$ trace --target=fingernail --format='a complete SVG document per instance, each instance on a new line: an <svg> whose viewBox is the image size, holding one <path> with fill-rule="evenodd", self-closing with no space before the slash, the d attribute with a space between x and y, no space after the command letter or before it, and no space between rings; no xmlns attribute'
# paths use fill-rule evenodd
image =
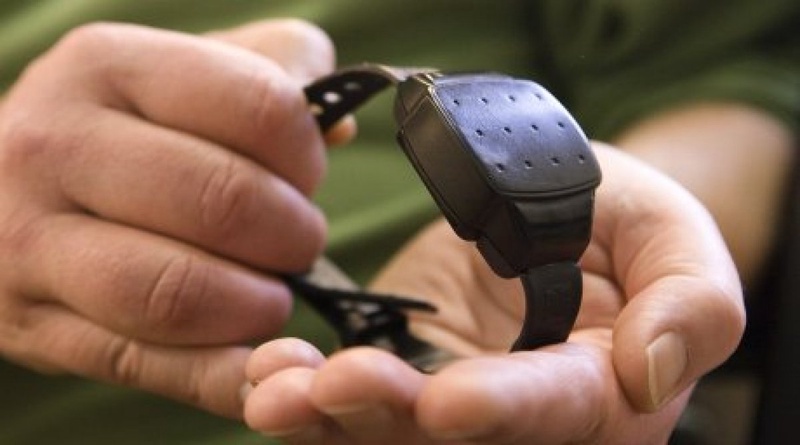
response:
<svg viewBox="0 0 800 445"><path fill-rule="evenodd" d="M646 349L648 364L648 381L651 403L654 408L659 408L673 396L677 389L677 385L681 378L687 365L687 351L683 339L677 334L673 332L666 332L650 343Z"/></svg>

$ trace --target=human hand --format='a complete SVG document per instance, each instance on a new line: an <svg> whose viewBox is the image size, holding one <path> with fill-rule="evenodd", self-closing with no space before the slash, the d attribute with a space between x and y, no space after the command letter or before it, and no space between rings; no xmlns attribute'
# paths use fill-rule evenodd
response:
<svg viewBox="0 0 800 445"><path fill-rule="evenodd" d="M68 372L161 393L228 416L241 417L241 402L237 392L244 380L244 364L251 350L239 345L276 334L288 317L291 295L282 283L255 270L298 272L308 267L324 245L325 225L322 215L307 199L324 174L324 143L308 110L301 86L334 68L332 44L320 30L295 20L263 22L205 38L121 24L93 24L76 29L31 65L2 102L0 120L0 355L18 363L47 372ZM350 131L340 128L330 138L344 139Z"/></svg>
<svg viewBox="0 0 800 445"><path fill-rule="evenodd" d="M247 378L258 383L250 392L245 404L245 419L251 427L290 443L361 444L497 443L580 444L665 444L697 379L723 361L735 349L745 325L740 282L729 255L713 221L693 197L666 177L621 153L594 144L605 176L598 190L592 240L582 260L584 291L582 307L568 342L531 351L507 352L521 325L524 298L518 280L500 280L488 268L472 246L456 238L445 224L437 223L399 254L379 277L374 287L400 295L425 296L440 309L436 315L412 314L412 331L429 342L465 357L428 376L387 352L365 347L343 350L326 359L310 345L298 339L277 339L258 348L248 363Z"/></svg>

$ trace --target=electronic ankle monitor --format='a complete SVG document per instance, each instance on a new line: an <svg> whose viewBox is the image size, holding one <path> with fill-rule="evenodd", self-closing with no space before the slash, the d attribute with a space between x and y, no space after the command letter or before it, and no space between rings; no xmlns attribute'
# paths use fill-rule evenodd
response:
<svg viewBox="0 0 800 445"><path fill-rule="evenodd" d="M474 242L490 267L499 277L521 279L525 295L525 313L520 333L510 350L527 350L567 340L581 303L582 277L578 262L591 237L595 190L601 179L600 168L584 133L570 114L549 92L535 82L492 73L449 74L430 69L397 68L374 64L365 64L340 70L307 86L305 92L321 129L325 130L380 91L392 86L397 87L394 109L398 143L457 236ZM286 277L289 285L327 319L339 333L344 347L365 343L388 349L421 369L434 369L448 354L409 334L404 310L436 310L424 301L393 296L371 294L354 286L329 262L321 259L309 274Z"/></svg>

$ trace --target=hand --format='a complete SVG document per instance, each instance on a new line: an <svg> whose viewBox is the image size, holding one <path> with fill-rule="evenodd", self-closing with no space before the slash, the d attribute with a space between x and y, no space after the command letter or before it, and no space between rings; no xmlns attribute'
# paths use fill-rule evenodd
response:
<svg viewBox="0 0 800 445"><path fill-rule="evenodd" d="M493 275L472 246L455 238L444 223L435 224L399 254L380 276L374 287L404 295L425 296L441 310L435 315L413 314L412 330L421 338L466 357L431 375L421 374L394 356L375 348L352 348L325 358L309 344L296 339L275 340L257 349L246 367L249 380L259 383L252 389L245 404L245 419L251 427L294 443L426 444L430 443L645 444L666 443L696 379L722 362L735 348L743 331L744 313L739 280L731 259L711 217L684 189L654 170L616 151L595 145L605 176L598 190L593 238L583 259L584 295L580 314L568 342L532 351L506 353L521 324L523 298L518 280L502 280Z"/></svg>
<svg viewBox="0 0 800 445"><path fill-rule="evenodd" d="M325 172L324 145L300 87L309 79L326 73L334 66L332 45L320 30L295 20L259 23L206 38L128 25L95 24L77 28L31 65L3 101L0 120L0 354L11 360L46 372L68 372L161 393L228 416L241 417L241 401L236 393L244 380L244 364L251 349L235 345L272 336L283 326L290 308L290 293L281 282L255 270L290 272L304 270L322 250L326 230L322 214L307 200ZM342 139L352 130L339 128L331 138Z"/></svg>

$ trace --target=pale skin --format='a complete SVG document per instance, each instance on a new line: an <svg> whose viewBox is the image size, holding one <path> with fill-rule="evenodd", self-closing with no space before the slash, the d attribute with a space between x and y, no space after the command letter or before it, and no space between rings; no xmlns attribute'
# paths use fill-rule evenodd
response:
<svg viewBox="0 0 800 445"><path fill-rule="evenodd" d="M353 134L351 121L321 138L302 96L302 84L333 69L333 45L317 28L292 20L262 23L202 38L119 25L94 25L76 30L33 64L2 102L0 118L0 353L7 359L45 372L67 372L156 392L229 417L242 417L240 389L245 381L260 381L247 398L245 417L251 427L301 444L307 435L324 443L381 442L434 443L443 438L470 438L496 443L632 443L663 443L697 378L719 364L736 346L744 324L739 278L714 223L697 201L675 184L633 160L599 147L605 178L598 195L596 232L583 264L586 275L586 300L570 343L538 351L509 355L504 352L519 325L520 295L516 284L491 276L470 247L455 240L442 224L431 229L399 255L376 282L376 287L431 298L443 311L434 319L415 319L414 329L435 344L472 356L432 376L421 375L387 354L369 348L345 351L327 359L305 343L290 338L266 344L254 354L245 344L276 335L289 315L290 292L268 272L303 271L323 249L325 232L323 217L308 199L323 176L325 143L345 140ZM655 351L675 351L675 345L685 344L684 367L659 367ZM421 280L417 266L437 260L436 274ZM628 188L633 177L643 187Z"/></svg>
<svg viewBox="0 0 800 445"><path fill-rule="evenodd" d="M665 444L697 378L719 364L735 346L744 323L738 279L713 224L719 227L745 284L754 282L773 244L784 191L791 168L793 140L789 129L759 110L733 103L703 103L680 106L634 124L615 144L677 180L712 212L713 223L682 190L628 159L617 159L606 147L596 147L604 170L604 182L598 191L597 216L592 243L584 259L585 299L576 328L568 343L533 352L504 355L503 351L519 325L520 289L514 284L499 281L488 272L473 250L456 240L442 223L429 230L396 257L374 284L378 289L427 296L447 310L438 318L415 317L414 332L434 343L471 357L429 377L380 352L366 349L343 351L326 360L313 347L295 339L275 340L258 349L248 364L248 376L257 383L246 406L246 419L254 427L291 443L444 443ZM663 332L677 333L688 351L683 362L673 356L666 367L648 357L665 345L681 343Z"/></svg>
<svg viewBox="0 0 800 445"><path fill-rule="evenodd" d="M414 316L413 330L428 341L466 357L431 375L421 374L397 358L372 348L349 349L325 358L310 345L297 339L278 339L258 348L248 363L248 377L256 383L246 403L245 418L251 426L290 443L362 443L413 444L446 443L665 444L696 379L725 359L737 345L744 323L739 277L712 218L690 194L662 175L618 151L595 144L605 177L597 193L596 218L592 241L582 261L585 285L583 306L569 342L529 352L506 353L520 325L522 294L517 281L497 279L471 245L460 241L441 221L424 232L391 262L374 284L380 290L424 296L443 310L435 316Z"/></svg>
<svg viewBox="0 0 800 445"><path fill-rule="evenodd" d="M294 19L254 24L207 38L118 24L95 24L75 29L31 65L4 98L0 110L0 353L6 359L44 372L70 373L159 393L229 417L241 418L242 401L239 394L250 344L276 335L290 314L291 294L281 282L265 271L298 272L306 269L323 248L326 229L323 215L308 199L324 175L326 144L308 110L301 86L334 68L332 43L319 29ZM353 134L352 124L344 124L327 135L331 143Z"/></svg>
<svg viewBox="0 0 800 445"><path fill-rule="evenodd" d="M773 246L782 209L785 191L793 164L795 142L790 129L765 112L743 104L708 102L679 106L636 123L615 140L615 145L639 158L675 179L693 193L712 213L724 236L745 284L753 286Z"/></svg>
<svg viewBox="0 0 800 445"><path fill-rule="evenodd" d="M472 249L455 239L442 223L430 229L398 255L375 282L376 289L425 296L446 310L436 317L415 317L414 332L431 342L469 357L433 375L424 375L380 351L364 348L342 351L326 359L310 345L296 339L281 339L263 345L249 360L247 371L255 386L246 405L246 420L255 428L291 443L420 443L665 444L698 378L718 365L734 348L745 323L738 281L754 284L774 243L784 192L792 166L793 138L787 127L763 112L739 103L687 103L635 123L615 141L615 147L630 153L676 180L710 211L713 221L703 214L695 200L651 172L598 146L605 179L597 195L597 217L591 246L582 262L586 286L581 314L568 343L526 353L503 354L519 325L521 294L516 284L499 281L488 271ZM655 351L674 351L681 342L688 353L659 363ZM721 230L725 245L719 241L716 225ZM729 251L740 275L733 272Z"/></svg>

